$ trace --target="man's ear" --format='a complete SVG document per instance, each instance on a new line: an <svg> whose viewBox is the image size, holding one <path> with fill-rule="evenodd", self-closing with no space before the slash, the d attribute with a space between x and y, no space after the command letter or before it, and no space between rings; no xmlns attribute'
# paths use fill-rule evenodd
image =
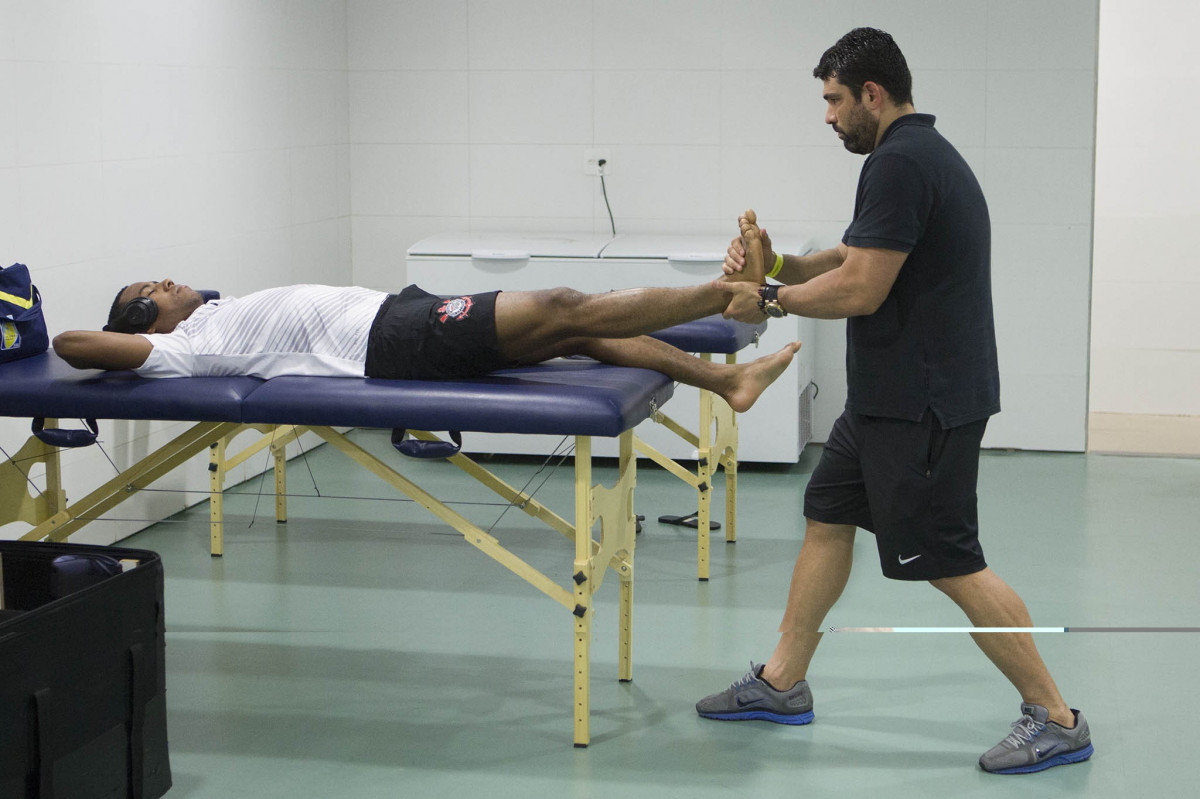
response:
<svg viewBox="0 0 1200 799"><path fill-rule="evenodd" d="M887 95L885 90L878 83L871 81L865 81L860 94L860 102L866 106L871 110L877 110L882 106Z"/></svg>

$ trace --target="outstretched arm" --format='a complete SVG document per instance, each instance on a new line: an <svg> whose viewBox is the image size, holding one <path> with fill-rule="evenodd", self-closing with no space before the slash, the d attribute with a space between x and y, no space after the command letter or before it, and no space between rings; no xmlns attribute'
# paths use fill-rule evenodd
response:
<svg viewBox="0 0 1200 799"><path fill-rule="evenodd" d="M133 369L143 365L153 348L149 340L140 335L114 332L80 331L68 331L55 336L53 346L56 353L71 366L81 369Z"/></svg>
<svg viewBox="0 0 1200 799"><path fill-rule="evenodd" d="M848 247L846 256L840 266L810 278L803 283L783 286L777 297L787 312L815 318L835 319L873 314L887 297L907 257L907 253L887 249ZM758 308L758 287L748 283L722 283L718 281L714 283L733 296L723 315L745 321L762 321L764 315Z"/></svg>
<svg viewBox="0 0 1200 799"><path fill-rule="evenodd" d="M848 255L848 249L846 245L839 243L836 247L818 252L807 256L791 255L784 255L784 261L783 266L776 278L779 282L790 285L805 283L812 279L842 266Z"/></svg>
<svg viewBox="0 0 1200 799"><path fill-rule="evenodd" d="M885 301L907 257L907 253L883 248L848 247L841 266L816 276L802 284L784 287L779 294L779 299L785 310L816 318L834 319L873 314Z"/></svg>

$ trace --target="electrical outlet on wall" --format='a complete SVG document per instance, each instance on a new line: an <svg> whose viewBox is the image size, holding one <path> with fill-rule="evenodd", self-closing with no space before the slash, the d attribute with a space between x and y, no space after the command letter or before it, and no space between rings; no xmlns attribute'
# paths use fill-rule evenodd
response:
<svg viewBox="0 0 1200 799"><path fill-rule="evenodd" d="M604 174L607 175L611 174L612 167L610 154L608 148L591 148L585 149L583 170L585 175L600 175L600 161L604 161Z"/></svg>

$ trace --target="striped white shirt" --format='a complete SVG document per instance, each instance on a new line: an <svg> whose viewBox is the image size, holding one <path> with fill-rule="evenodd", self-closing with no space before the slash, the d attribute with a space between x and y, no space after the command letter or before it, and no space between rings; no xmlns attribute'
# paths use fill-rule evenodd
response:
<svg viewBox="0 0 1200 799"><path fill-rule="evenodd" d="M263 290L241 298L227 297L203 305L168 334L143 334L154 346L145 363L134 371L143 376L152 377L226 376L245 375L269 378L284 375L363 376L369 331L386 293L357 287L336 287L313 285L297 285Z"/></svg>

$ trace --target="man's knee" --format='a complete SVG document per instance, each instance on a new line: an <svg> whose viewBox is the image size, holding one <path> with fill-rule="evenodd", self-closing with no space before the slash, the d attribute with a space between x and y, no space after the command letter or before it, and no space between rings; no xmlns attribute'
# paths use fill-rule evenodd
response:
<svg viewBox="0 0 1200 799"><path fill-rule="evenodd" d="M806 517L806 538L825 540L833 542L853 543L856 531L855 525L825 523Z"/></svg>
<svg viewBox="0 0 1200 799"><path fill-rule="evenodd" d="M537 304L538 328L541 333L555 340L586 335L590 332L587 324L586 305L591 295L568 287L556 287L536 292Z"/></svg>
<svg viewBox="0 0 1200 799"><path fill-rule="evenodd" d="M586 301L589 295L575 289L566 287L558 287L541 291L543 304L547 313L560 314L569 314L578 310Z"/></svg>
<svg viewBox="0 0 1200 799"><path fill-rule="evenodd" d="M976 590L981 586L986 585L995 575L986 568L960 575L932 579L928 581L930 585L953 599L961 595L965 592Z"/></svg>
<svg viewBox="0 0 1200 799"><path fill-rule="evenodd" d="M847 559L852 557L856 528L852 525L830 524L806 519L805 535L801 548L801 554L807 557L830 556Z"/></svg>
<svg viewBox="0 0 1200 799"><path fill-rule="evenodd" d="M956 578L936 578L928 581L931 586L946 595L952 597L956 594L960 585Z"/></svg>

